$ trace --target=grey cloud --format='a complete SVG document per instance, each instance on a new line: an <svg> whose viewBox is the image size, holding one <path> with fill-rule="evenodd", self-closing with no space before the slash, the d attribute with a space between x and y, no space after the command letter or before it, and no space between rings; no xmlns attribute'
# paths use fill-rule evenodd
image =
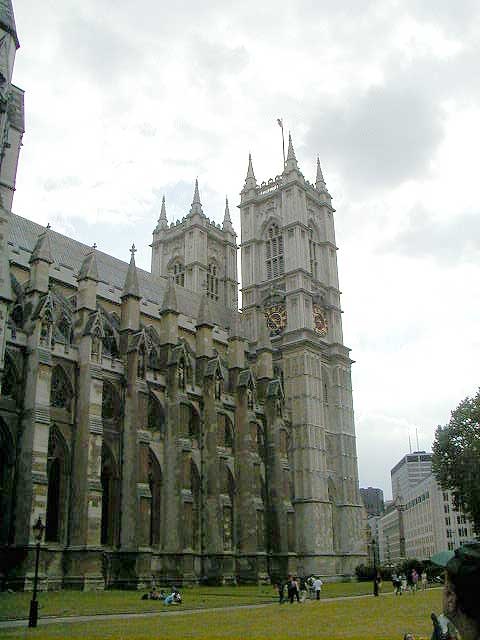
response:
<svg viewBox="0 0 480 640"><path fill-rule="evenodd" d="M45 191L49 192L67 188L79 186L81 185L81 181L78 177L74 176L64 176L66 177L52 178L47 178L44 183L44 187Z"/></svg>
<svg viewBox="0 0 480 640"><path fill-rule="evenodd" d="M410 214L408 227L397 235L393 240L385 245L382 250L386 252L391 251L414 257L431 257L442 263L478 262L480 258L480 219L479 212L464 213L456 215L446 222L437 221L422 208L418 208Z"/></svg>
<svg viewBox="0 0 480 640"><path fill-rule="evenodd" d="M101 84L107 84L119 79L132 79L135 66L139 64L140 52L132 46L131 32L124 32L120 33L112 29L107 22L88 17L74 11L64 20L59 32L62 39L62 52L76 67L78 72Z"/></svg>
<svg viewBox="0 0 480 640"><path fill-rule="evenodd" d="M193 39L190 45L190 53L193 65L192 72L194 79L203 81L218 82L219 78L239 73L248 63L249 57L247 51L244 46L231 47L221 42L215 41L210 41L197 35Z"/></svg>
<svg viewBox="0 0 480 640"><path fill-rule="evenodd" d="M349 101L342 105L325 104L320 106L318 115L312 117L307 135L309 153L313 154L320 150L322 155L335 163L346 179L357 189L365 184L371 186L390 187L395 186L410 178L419 177L427 172L431 158L443 136L441 109L427 89L423 90L414 83L398 83L398 77L390 77L388 85L372 88L362 95L349 96Z"/></svg>

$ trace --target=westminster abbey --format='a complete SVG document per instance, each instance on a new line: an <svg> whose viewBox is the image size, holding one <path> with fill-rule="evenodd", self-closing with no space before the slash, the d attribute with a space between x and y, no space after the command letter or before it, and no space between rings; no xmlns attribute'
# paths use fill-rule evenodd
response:
<svg viewBox="0 0 480 640"><path fill-rule="evenodd" d="M134 246L127 263L12 212L16 170L24 129L23 91L12 84L13 61L19 44L10 0L0 0L0 384L0 588L31 589L35 554L33 526L40 517L45 526L40 555L41 588L138 588L151 583L252 583L293 573L334 578L351 575L364 557L363 512L359 495L349 353L343 342L332 203L318 160L315 182L308 182L299 169L291 139L283 173L259 185L250 158L240 200L242 309L238 308L237 240L227 201L222 226L207 218L196 183L192 202L183 219L169 224L164 201L153 233L151 273L136 267Z"/></svg>

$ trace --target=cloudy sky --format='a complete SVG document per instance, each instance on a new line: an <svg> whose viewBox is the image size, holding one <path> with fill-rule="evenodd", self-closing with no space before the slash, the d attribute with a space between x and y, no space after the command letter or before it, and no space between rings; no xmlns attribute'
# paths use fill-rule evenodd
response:
<svg viewBox="0 0 480 640"><path fill-rule="evenodd" d="M15 82L26 91L26 125L13 211L91 244L126 260L132 239L138 247L137 264L149 269L151 232L158 218L162 194L166 195L169 220L184 216L191 202L195 177L199 180L204 212L216 221L222 220L224 197L228 194L237 231L239 218L236 209L251 150L257 180L265 180L281 171L281 136L275 118L282 116L292 134L301 169L308 179L314 179L316 153L320 156L327 184L334 198L345 339L355 361L353 377L361 486L380 486L390 495L389 469L408 449L409 432L414 446L418 428L420 449L430 449L435 426L448 421L450 410L479 385L480 331L480 200L478 184L480 137L480 9L477 0L310 0L227 3L222 0L162 2L155 0L44 0L15 0L15 12L21 47L17 55Z"/></svg>

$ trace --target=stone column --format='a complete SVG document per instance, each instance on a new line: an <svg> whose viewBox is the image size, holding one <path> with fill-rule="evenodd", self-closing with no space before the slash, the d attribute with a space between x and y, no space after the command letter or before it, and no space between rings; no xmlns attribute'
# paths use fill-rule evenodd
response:
<svg viewBox="0 0 480 640"><path fill-rule="evenodd" d="M328 481L325 436L322 407L322 388L321 357L319 353L310 350L303 344L297 348L284 351L285 371L287 394L291 403L292 425L292 455L293 459L295 498L294 502L297 549L299 557L299 566L298 571L306 575L311 574L334 575L336 571L336 561L333 548L332 510L328 495Z"/></svg>
<svg viewBox="0 0 480 640"><path fill-rule="evenodd" d="M249 370L240 372L236 395L236 401L237 407L235 417L235 458L237 503L236 508L239 515L236 521L238 546L237 555L237 573L239 582L257 582L257 547L256 516L254 482L254 464L252 448L252 439L249 424L248 391L251 374Z"/></svg>
<svg viewBox="0 0 480 640"><path fill-rule="evenodd" d="M282 449L281 438L281 430L284 426L281 410L283 409L283 399L281 395L280 380L274 380L269 383L267 390L265 405L266 429L266 461L268 481L268 527L270 539L270 546L269 550L271 554L270 575L273 582L288 575L288 543L286 502L290 500L286 490L284 479L285 472L281 454Z"/></svg>
<svg viewBox="0 0 480 640"><path fill-rule="evenodd" d="M50 416L51 355L48 350L37 346L36 335L39 329L30 338L25 370L25 384L24 407L22 419L20 445L16 486L15 527L15 545L26 545L34 543L32 527L40 515L44 525L46 522L47 484L47 463L49 436Z"/></svg>
<svg viewBox="0 0 480 640"><path fill-rule="evenodd" d="M90 589L103 587L101 541L102 499L101 473L103 432L101 414L103 385L101 367L91 361L92 339L90 335L81 336L78 347L78 373L75 429L73 437L73 457L71 481L69 543L66 556L66 585L76 588Z"/></svg>
<svg viewBox="0 0 480 640"><path fill-rule="evenodd" d="M168 370L166 401L166 426L164 452L165 467L163 476L162 513L161 545L165 552L164 563L162 571L164 579L173 584L180 576L179 565L183 548L182 509L183 465L181 445L179 441L179 433L181 418L178 398L179 390L178 386L177 363L171 360Z"/></svg>
<svg viewBox="0 0 480 640"><path fill-rule="evenodd" d="M211 376L209 371L204 379L204 399L203 462L204 503L203 508L203 528L205 532L204 563L204 576L211 584L220 582L223 568L221 561L221 556L223 552L223 534L222 530L223 516L219 498L220 489L219 484L220 468L217 450L218 434L218 427L215 397L215 371Z"/></svg>
<svg viewBox="0 0 480 640"><path fill-rule="evenodd" d="M135 349L127 353L127 367L126 376L127 380L125 402L125 413L122 438L122 464L121 523L120 546L123 551L136 551L138 544L137 535L138 515L137 482L138 460L137 437L138 402L137 379L138 353Z"/></svg>

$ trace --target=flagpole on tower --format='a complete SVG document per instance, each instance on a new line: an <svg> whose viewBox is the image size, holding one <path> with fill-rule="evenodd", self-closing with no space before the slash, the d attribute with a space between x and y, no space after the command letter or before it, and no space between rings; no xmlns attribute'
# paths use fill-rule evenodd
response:
<svg viewBox="0 0 480 640"><path fill-rule="evenodd" d="M277 122L281 129L282 133L282 146L283 156L284 168L286 163L285 154L285 142L284 138L283 119L281 118L277 118Z"/></svg>

